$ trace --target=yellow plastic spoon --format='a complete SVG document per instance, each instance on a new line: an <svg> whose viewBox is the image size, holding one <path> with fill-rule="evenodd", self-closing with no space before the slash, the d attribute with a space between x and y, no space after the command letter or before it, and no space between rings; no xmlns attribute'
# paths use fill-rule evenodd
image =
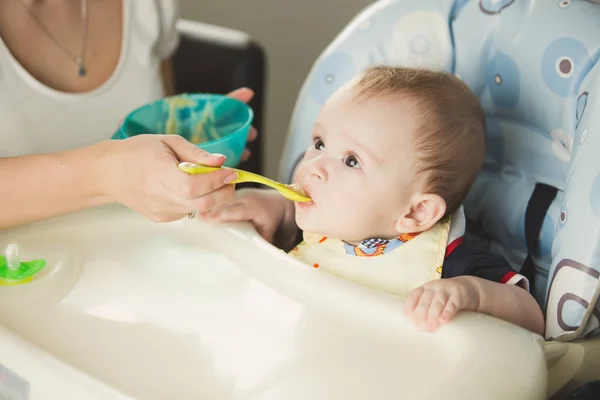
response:
<svg viewBox="0 0 600 400"><path fill-rule="evenodd" d="M312 201L301 188L299 185L289 185L283 184L254 173L233 168L230 168L238 173L238 179L231 183L255 182L266 185L275 189L286 198L296 202L310 202ZM187 162L183 162L178 165L179 169L190 174L196 174L207 173L220 170L223 167L213 167Z"/></svg>

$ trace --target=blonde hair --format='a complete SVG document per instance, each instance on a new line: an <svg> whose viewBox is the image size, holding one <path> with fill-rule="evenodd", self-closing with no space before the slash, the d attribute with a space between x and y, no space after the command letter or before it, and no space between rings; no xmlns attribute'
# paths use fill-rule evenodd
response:
<svg viewBox="0 0 600 400"><path fill-rule="evenodd" d="M460 206L482 166L485 150L485 129L484 114L478 99L467 85L450 73L416 68L394 67L373 67L366 70L356 84L356 99L398 95L407 95L416 111L413 115L417 118L418 134L415 140L415 150L417 162L417 175L425 176L425 192L438 195L446 201L446 215L452 214Z"/></svg>

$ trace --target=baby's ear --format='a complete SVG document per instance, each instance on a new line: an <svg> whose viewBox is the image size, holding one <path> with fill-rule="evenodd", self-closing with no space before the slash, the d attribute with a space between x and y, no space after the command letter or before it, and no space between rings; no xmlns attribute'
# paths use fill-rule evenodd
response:
<svg viewBox="0 0 600 400"><path fill-rule="evenodd" d="M414 233L426 231L438 222L444 215L446 211L446 204L443 198L434 194L421 194L411 200L410 208L408 213L399 217L396 223L396 230L400 233Z"/></svg>

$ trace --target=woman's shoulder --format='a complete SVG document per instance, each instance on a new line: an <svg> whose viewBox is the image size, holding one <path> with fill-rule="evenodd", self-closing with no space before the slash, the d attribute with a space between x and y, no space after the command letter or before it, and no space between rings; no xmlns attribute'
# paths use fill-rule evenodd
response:
<svg viewBox="0 0 600 400"><path fill-rule="evenodd" d="M124 0L128 5L126 16L131 29L143 34L135 36L139 40L150 40L155 53L159 58L167 58L174 52L179 42L179 35L176 27L176 23L179 17L179 7L177 0Z"/></svg>

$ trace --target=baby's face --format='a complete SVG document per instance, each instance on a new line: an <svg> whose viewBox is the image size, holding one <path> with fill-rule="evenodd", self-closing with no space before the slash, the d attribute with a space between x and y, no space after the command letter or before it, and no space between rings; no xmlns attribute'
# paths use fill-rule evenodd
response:
<svg viewBox="0 0 600 400"><path fill-rule="evenodd" d="M347 85L334 94L324 106L315 125L313 133L313 144L307 151L298 171L297 180L313 199L313 203L296 203L296 221L300 228L308 232L314 232L351 242L355 242L374 237L391 238L397 236L396 222L400 216L409 213L409 201L414 194L415 159L413 153L413 136L416 126L405 98L376 98L356 102L352 86Z"/></svg>

